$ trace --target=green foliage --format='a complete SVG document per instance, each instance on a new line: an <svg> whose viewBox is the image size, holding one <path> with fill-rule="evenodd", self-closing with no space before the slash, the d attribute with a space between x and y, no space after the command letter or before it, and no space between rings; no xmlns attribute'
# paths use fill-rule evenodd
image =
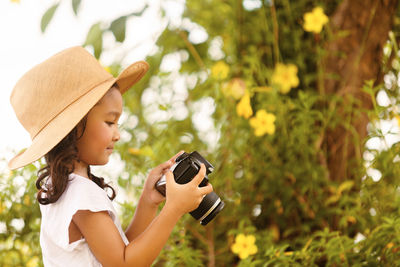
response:
<svg viewBox="0 0 400 267"><path fill-rule="evenodd" d="M59 5L59 3L52 5L47 11L46 11L41 20L41 31L44 33L48 25L52 19Z"/></svg>
<svg viewBox="0 0 400 267"><path fill-rule="evenodd" d="M78 15L79 8L81 3L81 0L72 0L72 4L73 10L75 15Z"/></svg>
<svg viewBox="0 0 400 267"><path fill-rule="evenodd" d="M87 34L85 44L84 42L83 46L90 46L93 48L95 57L99 59L103 49L103 34L108 31L112 32L117 42L124 42L126 33L126 22L130 17L141 16L148 7L146 4L140 12L133 12L126 15L118 18L111 22L111 23L108 27L104 27L103 23L98 22L92 25ZM78 3L73 5L74 11L76 15L77 11L74 10L80 5Z"/></svg>
<svg viewBox="0 0 400 267"><path fill-rule="evenodd" d="M37 169L32 165L25 169L14 172L6 173L2 173L0 177L0 221L1 225L0 238L0 266L42 266L41 261L41 250L39 244L40 218L40 213L36 198L36 189L35 185Z"/></svg>
<svg viewBox="0 0 400 267"><path fill-rule="evenodd" d="M188 0L181 24L170 22L158 39L158 52L146 59L151 68L143 80L124 95L125 112L129 115L120 128L125 137L117 148L126 167L118 179L118 185L126 194L126 201L120 205L122 222L125 227L132 217L142 184L149 169L166 160L179 150L198 151L215 165L215 170L210 176L214 189L225 202L225 209L206 227L201 226L187 214L179 223L154 266L297 266L389 266L400 265L399 217L400 143L389 144L380 149L368 147L369 141L386 143L388 132L382 131L381 122L396 122L399 106L398 72L400 68L397 41L399 32L394 28L386 45L382 65L386 75L384 84L375 85L375 81L366 81L363 90L373 100L372 110L363 110L356 100L338 95L325 95L323 82L326 77L341 79L324 72L323 59L327 53L326 44L331 40L345 36L349 32L339 32L335 37L327 24L319 35L303 30L304 14L316 6L321 6L329 17L342 1L242 1L258 2L259 6L245 8L241 1L200 1ZM2 180L1 201L7 210L0 218L6 225L6 232L1 235L0 246L6 247L1 258L13 259L13 263L3 261L4 264L25 263L27 259L15 252L15 240L23 240L31 250L30 256L40 256L38 249L38 209L22 205L25 193L15 199L16 190L11 177L24 177L33 204L35 167L31 167ZM335 181L329 179L326 158L329 153L321 143L327 131L339 127L354 133L355 127L348 121L339 119L337 106L345 102L350 104L342 112L349 114L366 113L370 119L368 140L353 139L348 142L366 143L364 154L351 159L360 163L353 171L354 176ZM106 21L94 24L88 34L84 45L93 45L96 57L101 57L103 35L107 30L113 33L117 42L125 42L126 20L131 16L140 16L145 10L115 18L108 27ZM278 63L295 64L300 83L284 95L273 78ZM256 137L251 121L259 110L265 110L276 117L274 133ZM253 235L256 239L257 253L241 260L230 248L239 234ZM253 115L248 119L238 115L237 106L244 91L249 94ZM11 225L12 218L25 218L24 230L16 231ZM171 57L180 67L174 70L164 70L159 67ZM225 62L226 75L214 75L213 70L218 62ZM110 66L112 74L117 75L121 69L118 62ZM207 37L199 41L194 38L196 31L204 31ZM380 94L388 97L390 104L382 104L377 100Z"/></svg>
<svg viewBox="0 0 400 267"><path fill-rule="evenodd" d="M85 41L84 46L92 46L94 50L94 57L99 58L102 51L103 43L103 31L101 27L100 23L95 23L97 24L92 25L88 33Z"/></svg>
<svg viewBox="0 0 400 267"><path fill-rule="evenodd" d="M126 22L127 18L126 15L115 20L111 23L110 29L114 35L116 40L119 42L123 42L125 40Z"/></svg>

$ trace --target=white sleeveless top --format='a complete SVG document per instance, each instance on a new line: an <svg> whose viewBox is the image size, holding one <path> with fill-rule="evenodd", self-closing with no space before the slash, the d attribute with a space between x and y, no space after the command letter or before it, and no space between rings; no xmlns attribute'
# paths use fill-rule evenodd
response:
<svg viewBox="0 0 400 267"><path fill-rule="evenodd" d="M40 205L40 209L42 215L40 237L44 266L47 267L69 266L74 267L84 267L101 266L93 254L84 238L69 244L69 234L68 230L73 215L79 210L89 210L93 212L108 211L123 240L126 245L129 243L122 228L114 208L105 191L92 181L86 178L73 173L69 177L70 180L65 191L58 200L54 203L46 205Z"/></svg>

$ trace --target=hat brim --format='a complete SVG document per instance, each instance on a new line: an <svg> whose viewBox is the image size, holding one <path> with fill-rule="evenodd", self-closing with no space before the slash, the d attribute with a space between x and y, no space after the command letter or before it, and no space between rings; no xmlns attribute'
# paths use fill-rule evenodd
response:
<svg viewBox="0 0 400 267"><path fill-rule="evenodd" d="M8 166L11 169L16 169L29 164L41 158L59 143L79 122L104 95L112 87L114 83L117 83L120 89L121 94L123 94L143 77L147 71L149 67L147 63L143 61L139 61L129 66L116 78L111 78L106 80L89 91L84 95L68 106L46 125L32 141L32 144L26 149L22 151L9 161Z"/></svg>

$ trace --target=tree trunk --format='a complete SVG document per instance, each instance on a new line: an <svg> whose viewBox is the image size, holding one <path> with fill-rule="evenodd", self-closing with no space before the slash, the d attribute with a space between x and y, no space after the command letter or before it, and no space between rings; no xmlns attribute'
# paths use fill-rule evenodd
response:
<svg viewBox="0 0 400 267"><path fill-rule="evenodd" d="M351 171L360 168L357 164L362 156L364 144L363 140L367 135L368 118L366 113L354 113L352 107L360 107L371 110L372 104L370 97L361 90L366 80L373 80L376 84L382 80L382 65L383 47L388 38L388 34L392 26L399 0L344 0L330 18L330 26L333 32L334 39L327 46L327 55L324 61L325 70L327 75L324 82L324 90L327 95L337 95L344 101L330 106L336 108L340 123L333 129L328 130L325 136L324 145L327 152L327 163L330 174L330 179L339 181L350 178L355 178ZM344 37L337 37L339 33L345 33ZM340 79L330 78L328 77L340 77Z"/></svg>

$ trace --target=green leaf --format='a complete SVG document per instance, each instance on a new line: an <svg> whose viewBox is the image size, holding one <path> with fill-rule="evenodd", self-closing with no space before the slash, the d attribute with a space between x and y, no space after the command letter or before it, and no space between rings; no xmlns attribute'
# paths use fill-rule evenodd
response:
<svg viewBox="0 0 400 267"><path fill-rule="evenodd" d="M41 29L42 33L44 33L49 23L53 17L55 12L59 5L59 2L48 9L43 16L41 20Z"/></svg>
<svg viewBox="0 0 400 267"><path fill-rule="evenodd" d="M123 42L125 38L127 16L123 16L113 21L110 26L109 30L112 31L113 34L118 42Z"/></svg>
<svg viewBox="0 0 400 267"><path fill-rule="evenodd" d="M78 15L78 11L81 3L81 0L72 0L72 4L73 10L75 15Z"/></svg>
<svg viewBox="0 0 400 267"><path fill-rule="evenodd" d="M102 37L103 31L101 28L100 23L96 23L90 28L85 41L84 46L92 46L94 49L94 54L97 59L100 57L102 50Z"/></svg>

